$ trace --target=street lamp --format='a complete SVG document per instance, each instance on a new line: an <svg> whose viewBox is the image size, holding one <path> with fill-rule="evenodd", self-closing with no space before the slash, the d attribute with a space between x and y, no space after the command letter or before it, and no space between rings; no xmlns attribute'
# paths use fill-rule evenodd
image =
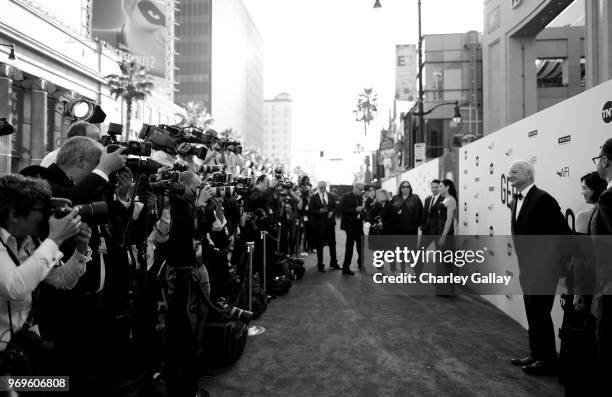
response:
<svg viewBox="0 0 612 397"><path fill-rule="evenodd" d="M9 43L11 44L0 44L0 46L10 47L11 49L9 54L8 57L9 60L14 60L16 59L14 47L14 43Z"/></svg>

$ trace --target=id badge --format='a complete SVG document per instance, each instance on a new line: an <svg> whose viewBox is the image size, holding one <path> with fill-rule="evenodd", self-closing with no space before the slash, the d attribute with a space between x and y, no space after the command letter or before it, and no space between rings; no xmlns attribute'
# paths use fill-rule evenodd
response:
<svg viewBox="0 0 612 397"><path fill-rule="evenodd" d="M105 239L103 236L100 236L100 240L99 244L98 251L100 254L106 254L108 253L106 244Z"/></svg>

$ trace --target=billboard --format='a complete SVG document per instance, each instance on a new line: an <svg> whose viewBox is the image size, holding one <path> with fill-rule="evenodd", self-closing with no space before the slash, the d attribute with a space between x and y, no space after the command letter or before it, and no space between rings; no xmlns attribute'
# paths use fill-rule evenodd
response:
<svg viewBox="0 0 612 397"><path fill-rule="evenodd" d="M103 42L106 49L115 53L122 59L126 61L133 61L148 68L152 75L165 78L166 74L166 51L167 35L166 0L93 0L92 19L92 37Z"/></svg>
<svg viewBox="0 0 612 397"><path fill-rule="evenodd" d="M417 72L416 49L416 45L411 44L409 45L396 45L396 71L395 94L395 99L402 101L416 101L416 76Z"/></svg>
<svg viewBox="0 0 612 397"><path fill-rule="evenodd" d="M603 142L612 135L612 126L608 124L609 116L607 109L611 100L612 80L591 89L500 130L464 147L459 150L459 182L457 186L459 201L459 235L489 235L491 242L487 263L494 267L494 272L518 275L518 264L512 246L510 223L512 194L516 192L507 180L508 167L513 160L522 159L529 161L535 168L535 185L549 193L557 200L570 227L574 227L577 214L589 207L581 196L581 176L596 170L591 158L597 155ZM516 320L526 326L526 321L522 299L513 295L485 297ZM559 326L562 314L560 307L556 304L553 311L555 325Z"/></svg>

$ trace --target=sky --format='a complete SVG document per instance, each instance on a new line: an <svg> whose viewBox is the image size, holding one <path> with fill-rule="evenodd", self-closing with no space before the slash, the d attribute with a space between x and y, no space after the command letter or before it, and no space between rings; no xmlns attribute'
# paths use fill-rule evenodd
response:
<svg viewBox="0 0 612 397"><path fill-rule="evenodd" d="M297 145L325 151L326 156L349 158L357 142L364 135L362 123L355 122L353 112L358 94L366 87L373 87L378 94L378 117L370 126L371 145L377 141L380 129L387 124L388 112L392 105L395 79L394 58L396 44L416 44L418 40L417 0L381 0L382 8L373 9L374 0L243 0L262 37L264 45L264 93L267 100L282 92L290 92L294 101L294 129L298 138ZM462 33L472 30L483 31L483 0L422 0L422 34Z"/></svg>

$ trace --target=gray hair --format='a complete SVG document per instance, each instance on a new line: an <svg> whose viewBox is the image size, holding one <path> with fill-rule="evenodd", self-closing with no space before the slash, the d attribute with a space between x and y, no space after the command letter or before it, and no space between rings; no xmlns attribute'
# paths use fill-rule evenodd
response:
<svg viewBox="0 0 612 397"><path fill-rule="evenodd" d="M84 158L89 159L97 164L99 162L102 152L102 146L93 139L82 136L76 136L67 140L62 146L57 156L56 163L59 166L70 166L76 164L80 158Z"/></svg>
<svg viewBox="0 0 612 397"><path fill-rule="evenodd" d="M535 181L535 169L531 163L525 160L519 159L518 160L514 160L510 165L510 169L514 166L516 166L520 168L524 171L531 175L531 182Z"/></svg>
<svg viewBox="0 0 612 397"><path fill-rule="evenodd" d="M87 136L87 129L90 127L96 128L96 130L98 130L98 134L99 132L98 127L93 124L90 123L85 121L77 121L70 125L67 132L67 138L71 138L77 136Z"/></svg>

